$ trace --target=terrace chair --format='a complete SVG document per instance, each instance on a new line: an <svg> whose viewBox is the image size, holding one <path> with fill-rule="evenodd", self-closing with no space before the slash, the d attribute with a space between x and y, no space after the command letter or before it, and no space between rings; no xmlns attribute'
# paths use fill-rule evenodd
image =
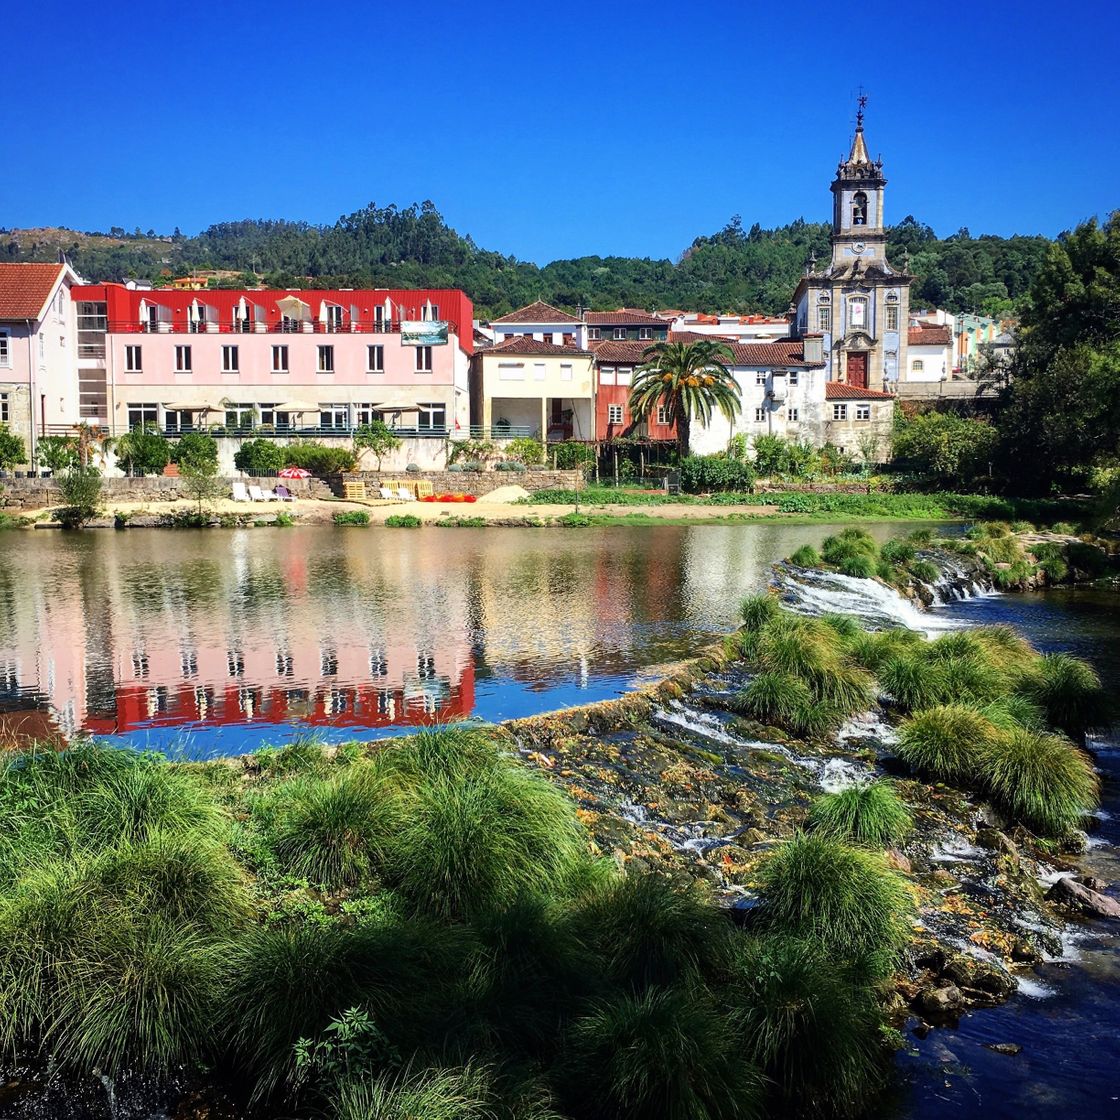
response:
<svg viewBox="0 0 1120 1120"><path fill-rule="evenodd" d="M232 500L236 502L248 502L252 500L245 483L241 482L234 482L232 485Z"/></svg>
<svg viewBox="0 0 1120 1120"><path fill-rule="evenodd" d="M273 493L275 499L282 502L295 502L295 497L285 485L279 483L276 487Z"/></svg>
<svg viewBox="0 0 1120 1120"><path fill-rule="evenodd" d="M252 501L266 502L272 498L272 494L266 494L264 490L258 485L249 484L248 489L249 496Z"/></svg>
<svg viewBox="0 0 1120 1120"><path fill-rule="evenodd" d="M380 495L383 500L392 501L397 501L398 499L397 494L392 489L387 486L382 486L380 489Z"/></svg>
<svg viewBox="0 0 1120 1120"><path fill-rule="evenodd" d="M402 502L417 501L415 494L411 490L404 486L400 486L397 491L397 495Z"/></svg>
<svg viewBox="0 0 1120 1120"><path fill-rule="evenodd" d="M420 480L415 485L415 492L417 499L433 496L434 492L432 482L425 480Z"/></svg>

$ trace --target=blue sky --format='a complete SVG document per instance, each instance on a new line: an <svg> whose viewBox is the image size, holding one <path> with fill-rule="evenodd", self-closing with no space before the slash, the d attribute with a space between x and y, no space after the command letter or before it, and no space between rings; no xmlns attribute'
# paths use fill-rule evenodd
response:
<svg viewBox="0 0 1120 1120"><path fill-rule="evenodd" d="M5 74L0 123L7 156L0 177L0 226L65 225L82 229L134 228L195 232L214 221L278 216L327 223L372 201L382 205L432 199L451 224L483 246L539 262L594 253L675 257L697 235L719 229L733 213L764 226L829 216L828 183L853 128L855 95L861 82L868 93L867 138L886 163L888 222L912 213L945 235L965 225L974 233L1055 233L1119 206L1120 19L1115 2L924 4L871 0L787 5L701 2L429 3L176 3L123 0L84 5L9 0L5 8Z"/></svg>

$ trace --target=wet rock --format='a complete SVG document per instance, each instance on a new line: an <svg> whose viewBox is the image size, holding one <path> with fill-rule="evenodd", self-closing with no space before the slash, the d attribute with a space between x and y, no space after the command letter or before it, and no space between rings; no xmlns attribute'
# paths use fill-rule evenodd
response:
<svg viewBox="0 0 1120 1120"><path fill-rule="evenodd" d="M931 943L915 947L913 953L915 967L928 969L936 974L940 974L947 961L947 955L941 947Z"/></svg>
<svg viewBox="0 0 1120 1120"><path fill-rule="evenodd" d="M1011 1056L1015 1056L1022 1052L1022 1045L1011 1043L985 1043L984 1047L996 1053Z"/></svg>
<svg viewBox="0 0 1120 1120"><path fill-rule="evenodd" d="M952 982L940 987L928 988L920 992L913 1005L924 1014L936 1019L955 1017L965 1006L965 998L960 989Z"/></svg>
<svg viewBox="0 0 1120 1120"><path fill-rule="evenodd" d="M981 847L997 853L1013 856L1018 860L1018 849L1014 842L1004 832L992 827L986 827L978 830L976 837L976 844Z"/></svg>
<svg viewBox="0 0 1120 1120"><path fill-rule="evenodd" d="M1102 892L1106 890L1109 884L1105 881L1096 877L1095 876L1077 876L1077 881L1086 887L1097 892Z"/></svg>
<svg viewBox="0 0 1120 1120"><path fill-rule="evenodd" d="M909 874L912 870L911 861L907 856L897 849L888 849L885 854L886 861L889 866L901 872Z"/></svg>
<svg viewBox="0 0 1120 1120"><path fill-rule="evenodd" d="M1026 940L1018 940L1012 946L1010 955L1012 960L1017 963L1025 963L1034 964L1042 961L1043 956L1039 949Z"/></svg>
<svg viewBox="0 0 1120 1120"><path fill-rule="evenodd" d="M1006 1000L1016 990L1015 982L1009 974L992 963L964 954L959 954L949 960L941 972L941 977L950 981L958 987L966 1000L971 1003L989 1004Z"/></svg>
<svg viewBox="0 0 1120 1120"><path fill-rule="evenodd" d="M1047 899L1069 907L1087 915L1113 919L1120 918L1120 902L1089 887L1071 877L1065 877L1057 880L1046 894Z"/></svg>

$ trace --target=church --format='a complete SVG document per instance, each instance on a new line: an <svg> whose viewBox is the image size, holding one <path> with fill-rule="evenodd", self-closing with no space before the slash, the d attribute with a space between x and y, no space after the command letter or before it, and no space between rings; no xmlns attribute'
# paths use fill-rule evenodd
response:
<svg viewBox="0 0 1120 1120"><path fill-rule="evenodd" d="M840 162L832 185L833 207L830 261L826 269L815 271L812 261L794 294L792 333L797 338L821 336L827 380L857 389L891 391L908 368L906 351L911 277L887 261L884 216L885 179L881 160L872 160L865 141L863 121L866 98L861 96L851 154Z"/></svg>

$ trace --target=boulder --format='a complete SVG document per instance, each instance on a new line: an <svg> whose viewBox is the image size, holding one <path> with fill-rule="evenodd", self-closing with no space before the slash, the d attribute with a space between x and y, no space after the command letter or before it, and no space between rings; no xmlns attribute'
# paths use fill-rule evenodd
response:
<svg viewBox="0 0 1120 1120"><path fill-rule="evenodd" d="M994 1052L1005 1055L1012 1056L1017 1055L1022 1052L1022 1045L1011 1043L984 1043L984 1047Z"/></svg>
<svg viewBox="0 0 1120 1120"><path fill-rule="evenodd" d="M970 1003L991 1003L1006 1000L1014 992L1016 985L1012 977L1004 970L991 963L966 954L959 954L952 957L941 971L941 977L955 984Z"/></svg>
<svg viewBox="0 0 1120 1120"><path fill-rule="evenodd" d="M907 874L912 871L912 867L910 859L898 849L894 848L886 850L885 858L888 865L896 870Z"/></svg>
<svg viewBox="0 0 1120 1120"><path fill-rule="evenodd" d="M1047 899L1091 916L1114 919L1120 918L1120 902L1070 877L1063 877L1055 882L1046 895Z"/></svg>
<svg viewBox="0 0 1120 1120"><path fill-rule="evenodd" d="M950 983L940 987L926 989L919 993L914 1004L917 1010L931 1017L953 1017L966 1007L963 994L955 984Z"/></svg>

